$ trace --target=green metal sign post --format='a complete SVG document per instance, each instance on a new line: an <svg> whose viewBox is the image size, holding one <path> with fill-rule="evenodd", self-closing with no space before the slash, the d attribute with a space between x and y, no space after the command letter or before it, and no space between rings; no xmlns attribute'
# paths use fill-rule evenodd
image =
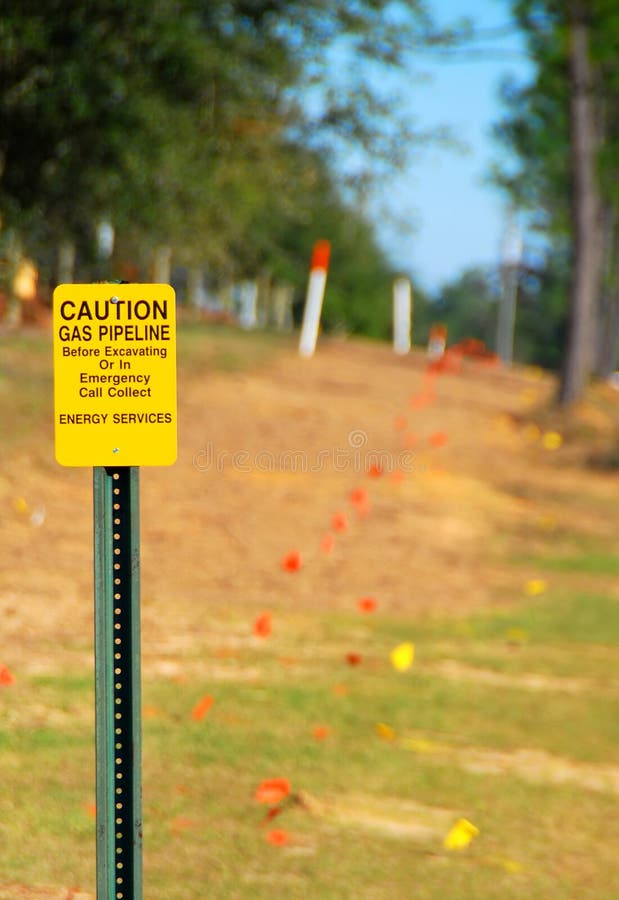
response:
<svg viewBox="0 0 619 900"><path fill-rule="evenodd" d="M139 465L173 465L177 452L176 353L176 297L170 284L97 283L93 284L62 284L55 287L53 303L55 456L61 466L93 466L94 522L95 642L96 834L97 900L142 900L141 708L140 647L139 472Z"/></svg>
<svg viewBox="0 0 619 900"><path fill-rule="evenodd" d="M142 900L141 732L140 637L139 482L139 469L133 466L116 468L99 466L94 468L95 677L96 749L96 809L97 900Z"/></svg>

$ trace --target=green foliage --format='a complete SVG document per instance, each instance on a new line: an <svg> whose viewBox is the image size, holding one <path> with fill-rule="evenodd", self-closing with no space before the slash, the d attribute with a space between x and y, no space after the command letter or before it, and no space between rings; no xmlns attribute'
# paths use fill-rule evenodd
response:
<svg viewBox="0 0 619 900"><path fill-rule="evenodd" d="M501 287L496 275L483 269L475 268L463 272L459 277L443 286L436 297L430 300L422 296L415 296L415 342L423 344L427 342L431 324L441 322L447 326L448 346L469 338L475 338L484 342L488 349L495 350L498 308ZM514 357L519 362L539 365L554 370L559 367L562 347L565 339L565 265L559 258L554 265L548 264L538 270L522 271L519 279L514 344Z"/></svg>
<svg viewBox="0 0 619 900"><path fill-rule="evenodd" d="M535 303L525 284L524 305L519 314L518 354L557 369L563 346L573 353L566 310L572 274L584 258L583 246L594 247L590 257L600 259L597 322L590 330L615 336L619 323L619 272L615 264L617 243L619 239L619 118L617 114L619 95L619 17L614 0L591 0L583 4L546 0L514 0L511 7L525 38L535 70L532 80L523 86L508 82L503 88L503 99L507 113L494 130L498 138L512 153L516 163L495 172L495 181L506 190L516 208L526 211L529 225L543 236L548 248L546 258L536 276ZM584 187L576 180L573 155L575 136L570 110L576 92L570 65L571 32L580 13L584 14L591 76L589 95L595 120L595 132L585 140L595 148L597 184L600 197L597 217L601 233L593 234L591 229L576 242L575 210L582 208ZM599 375L612 370L617 351L616 339L612 337L589 351ZM580 296L574 291L573 302Z"/></svg>
<svg viewBox="0 0 619 900"><path fill-rule="evenodd" d="M563 348L565 344L567 327L566 300L568 289L567 278L568 264L558 253L554 257L548 259L540 270L523 273L520 279L514 345L515 358L520 362L538 365L557 372L561 364Z"/></svg>
<svg viewBox="0 0 619 900"><path fill-rule="evenodd" d="M353 333L362 334L377 338L389 338L391 334L392 309L392 273L376 246L371 229L363 220L351 216L342 223L339 238L334 251L331 266L331 280L326 295L323 321L326 328L344 327Z"/></svg>
<svg viewBox="0 0 619 900"><path fill-rule="evenodd" d="M475 268L464 272L456 279L444 286L440 291L437 298L427 309L431 319L426 326L428 331L432 322L439 321L447 325L448 343L453 344L470 337L484 341L489 348L493 347L495 338L497 294L488 272Z"/></svg>
<svg viewBox="0 0 619 900"><path fill-rule="evenodd" d="M95 260L95 224L104 219L114 224L119 257L147 267L156 244L172 245L177 263L200 263L227 278L251 275L264 268L297 284L306 275L309 250L314 237L329 237L337 251L326 323L378 335L386 331L384 307L373 298L389 291L389 268L355 202L344 202L331 162L334 153L345 151L359 162L349 174L358 189L367 179L368 165L391 166L400 162L414 135L392 126L393 95L385 89L384 71L401 65L413 46L452 38L435 30L421 2L296 0L134 0L86 3L82 0L27 0L17 5L2 1L0 8L0 206L5 228L26 238L30 254L50 258L50 247L64 237L76 242L83 270Z"/></svg>

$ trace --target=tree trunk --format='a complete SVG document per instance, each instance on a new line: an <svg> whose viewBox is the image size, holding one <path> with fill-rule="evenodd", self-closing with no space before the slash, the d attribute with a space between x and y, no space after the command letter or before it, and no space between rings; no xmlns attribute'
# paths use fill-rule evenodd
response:
<svg viewBox="0 0 619 900"><path fill-rule="evenodd" d="M601 379L607 379L616 368L619 355L619 219L610 205L604 203L604 243L603 252L604 256L602 273L603 281L599 294L597 310L596 343L594 374Z"/></svg>
<svg viewBox="0 0 619 900"><path fill-rule="evenodd" d="M602 379L606 379L616 370L619 363L619 280L616 272L611 284L605 291L603 317L600 322L595 371L595 375Z"/></svg>
<svg viewBox="0 0 619 900"><path fill-rule="evenodd" d="M198 312L204 308L205 302L205 296L203 274L203 269L199 266L190 266L187 272L187 306L194 312Z"/></svg>
<svg viewBox="0 0 619 900"><path fill-rule="evenodd" d="M591 71L589 58L588 33L583 4L577 0L573 0L570 11L570 118L573 260L569 304L568 336L565 351L559 395L560 405L566 405L578 399L585 389L594 364L595 316L601 257L600 220L595 168L597 144L593 104Z"/></svg>
<svg viewBox="0 0 619 900"><path fill-rule="evenodd" d="M21 317L22 311L20 301L15 292L14 287L14 282L23 253L21 241L15 232L10 231L5 252L9 276L7 309L6 314L6 325L10 328L17 328L21 323Z"/></svg>
<svg viewBox="0 0 619 900"><path fill-rule="evenodd" d="M76 246L74 242L68 238L59 243L57 261L57 284L73 283L75 274Z"/></svg>
<svg viewBox="0 0 619 900"><path fill-rule="evenodd" d="M167 245L160 245L155 250L153 262L153 283L169 283L171 278L172 252L172 248Z"/></svg>
<svg viewBox="0 0 619 900"><path fill-rule="evenodd" d="M601 379L608 379L613 372L617 370L619 363L619 285L615 279L612 291L609 295L607 317L604 326L603 338L598 365L596 373Z"/></svg>

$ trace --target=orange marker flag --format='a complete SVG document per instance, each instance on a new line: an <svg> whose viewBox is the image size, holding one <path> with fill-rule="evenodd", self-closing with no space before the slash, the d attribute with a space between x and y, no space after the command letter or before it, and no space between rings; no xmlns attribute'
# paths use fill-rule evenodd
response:
<svg viewBox="0 0 619 900"><path fill-rule="evenodd" d="M377 600L373 597L364 597L359 600L357 605L360 612L367 614L372 613L376 610L377 606Z"/></svg>
<svg viewBox="0 0 619 900"><path fill-rule="evenodd" d="M368 503L368 494L366 490L362 487L358 487L353 489L350 493L349 497L350 501L354 506L365 505Z"/></svg>
<svg viewBox="0 0 619 900"><path fill-rule="evenodd" d="M271 844L275 846L285 846L290 843L291 838L287 831L279 829L273 829L266 834L266 840Z"/></svg>
<svg viewBox="0 0 619 900"><path fill-rule="evenodd" d="M300 552L297 550L292 550L282 558L281 565L284 570L288 572L296 572L300 570L302 563Z"/></svg>
<svg viewBox="0 0 619 900"><path fill-rule="evenodd" d="M421 393L412 396L410 400L410 405L412 408L417 410L422 409L431 404L431 397L427 394Z"/></svg>
<svg viewBox="0 0 619 900"><path fill-rule="evenodd" d="M331 533L325 533L320 542L320 550L325 554L331 554L335 546L335 539Z"/></svg>
<svg viewBox="0 0 619 900"><path fill-rule="evenodd" d="M192 711L191 716L194 721L201 721L204 719L214 703L214 698L210 695L206 695L197 702Z"/></svg>
<svg viewBox="0 0 619 900"><path fill-rule="evenodd" d="M291 788L290 783L287 778L279 777L263 780L257 788L255 794L255 799L257 802L269 805L276 805L290 794Z"/></svg>
<svg viewBox="0 0 619 900"><path fill-rule="evenodd" d="M272 615L267 611L259 616L254 623L254 633L257 637L266 638L270 636L272 632Z"/></svg>
<svg viewBox="0 0 619 900"><path fill-rule="evenodd" d="M430 445L435 448L439 448L445 446L448 440L448 437L446 433L441 431L437 431L432 434L429 439Z"/></svg>
<svg viewBox="0 0 619 900"><path fill-rule="evenodd" d="M177 832L194 828L196 824L195 821L185 816L179 815L170 820L168 824L170 831Z"/></svg>
<svg viewBox="0 0 619 900"><path fill-rule="evenodd" d="M358 487L350 491L349 499L351 504L355 507L357 514L360 518L367 516L371 509L368 493L364 488Z"/></svg>
<svg viewBox="0 0 619 900"><path fill-rule="evenodd" d="M345 532L348 528L348 520L346 514L343 512L338 512L333 515L331 522L331 526L335 532Z"/></svg>
<svg viewBox="0 0 619 900"><path fill-rule="evenodd" d="M324 725L316 725L312 731L313 737L317 740L322 740L326 739L329 735L331 730L328 726Z"/></svg>
<svg viewBox="0 0 619 900"><path fill-rule="evenodd" d="M370 515L371 509L371 505L369 501L365 504L359 504L356 508L357 516L360 518L364 518Z"/></svg>
<svg viewBox="0 0 619 900"><path fill-rule="evenodd" d="M2 665L0 668L0 685L5 686L12 686L15 682L15 677L7 666Z"/></svg>

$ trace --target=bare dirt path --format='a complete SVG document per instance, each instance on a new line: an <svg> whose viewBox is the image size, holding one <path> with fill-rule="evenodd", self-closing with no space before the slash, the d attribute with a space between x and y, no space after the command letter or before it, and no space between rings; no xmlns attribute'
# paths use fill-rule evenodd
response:
<svg viewBox="0 0 619 900"><path fill-rule="evenodd" d="M214 373L195 364L179 372L180 450L176 466L141 470L143 632L145 651L217 626L217 616L235 619L259 609L345 609L361 595L379 595L383 611L409 616L449 611L458 614L513 599L514 571L504 565L505 550L547 539L548 521L560 537L562 517L572 508L584 533L609 535L616 526L610 512L612 476L582 471L529 439L516 417L534 402L542 402L552 388L551 380L520 371L507 372L467 361L459 373L438 376L431 401L426 403L425 357L419 350L406 358L396 357L387 346L334 339L323 343L313 360L300 360L290 348L252 370ZM0 532L0 605L5 665L27 657L31 666L67 660L67 652L88 654L92 628L91 471L61 468L54 463L50 429L47 422L29 449L7 459L0 477L0 501L4 512ZM348 529L335 533L334 551L326 555L319 545L337 512L346 513ZM368 492L371 514L360 518L349 501L350 490L360 487ZM292 548L301 552L303 569L294 575L282 570L280 560ZM372 478L366 469L377 458L384 471Z"/></svg>

